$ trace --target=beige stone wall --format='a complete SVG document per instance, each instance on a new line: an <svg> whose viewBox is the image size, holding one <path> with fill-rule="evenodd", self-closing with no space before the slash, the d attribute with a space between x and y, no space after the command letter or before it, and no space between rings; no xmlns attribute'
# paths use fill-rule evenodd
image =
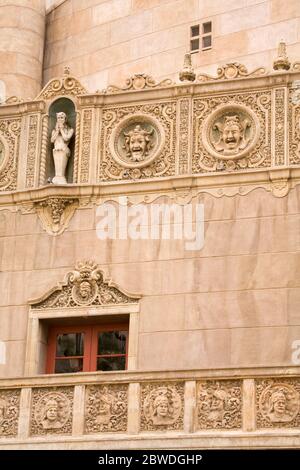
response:
<svg viewBox="0 0 300 470"><path fill-rule="evenodd" d="M93 259L118 286L130 293L142 295L139 317L137 369L142 370L170 370L259 366L292 366L292 342L300 337L299 293L300 189L298 185L286 197L277 198L263 189L257 189L244 196L216 198L210 195L200 195L198 202L204 203L205 217L205 245L201 251L186 251L182 240L99 240L96 235L96 208L77 210L67 230L56 238L44 232L36 214L13 213L5 210L0 211L1 222L0 257L1 271L0 340L6 343L6 364L0 364L0 377L23 375L29 299L40 297L61 281L79 260Z"/></svg>
<svg viewBox="0 0 300 470"><path fill-rule="evenodd" d="M213 46L211 50L193 54L193 63L197 71L213 73L221 63L236 61L243 63L250 69L264 65L271 70L278 42L282 39L286 41L290 58L294 60L299 59L300 23L300 4L298 0L227 0L124 0L66 0L47 15L47 35L44 68L44 82L57 75L61 75L64 66L70 64L73 74L79 77L89 90L103 89L109 84L119 84L134 73L144 72L159 78L168 76L176 78L181 67L184 53L188 51L190 26L205 21L213 21Z"/></svg>
<svg viewBox="0 0 300 470"><path fill-rule="evenodd" d="M2 0L0 3L0 61L1 65L0 78L5 84L5 92L6 98L13 96L17 96L21 98L34 98L40 90L42 77L43 51L44 47L45 21L45 5L44 0Z"/></svg>

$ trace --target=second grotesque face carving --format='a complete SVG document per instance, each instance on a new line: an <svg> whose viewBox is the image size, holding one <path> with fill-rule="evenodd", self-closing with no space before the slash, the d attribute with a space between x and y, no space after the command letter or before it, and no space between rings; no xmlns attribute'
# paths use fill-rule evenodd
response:
<svg viewBox="0 0 300 470"><path fill-rule="evenodd" d="M214 147L217 151L226 155L235 154L245 149L249 142L250 138L246 136L246 132L250 125L250 121L247 119L242 120L238 115L229 115L225 116L224 120L220 119L214 123L214 129L218 131L219 135L217 140L212 142Z"/></svg>
<svg viewBox="0 0 300 470"><path fill-rule="evenodd" d="M151 138L153 134L153 128L150 132L144 129L139 125L136 125L134 129L128 132L129 133L124 132L125 139L125 143L124 147L126 150L127 157L134 162L138 162L144 160L148 154L153 145Z"/></svg>

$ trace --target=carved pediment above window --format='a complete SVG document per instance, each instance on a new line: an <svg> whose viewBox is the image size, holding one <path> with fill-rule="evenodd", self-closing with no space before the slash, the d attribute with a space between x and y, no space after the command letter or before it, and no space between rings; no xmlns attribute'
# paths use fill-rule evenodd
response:
<svg viewBox="0 0 300 470"><path fill-rule="evenodd" d="M258 68L251 72L248 71L245 65L238 63L229 63L225 65L218 67L217 72L217 76L215 77L211 76L207 74L200 74L197 76L197 80L202 82L204 81L221 80L230 79L228 80L239 78L251 77L264 75L266 72L265 68L262 67Z"/></svg>
<svg viewBox="0 0 300 470"><path fill-rule="evenodd" d="M76 78L70 75L69 67L65 67L64 73L63 77L51 79L45 86L38 96L37 95L36 100L40 100L44 99L45 100L51 99L56 96L68 95L75 96L85 94L87 94L87 90L83 86Z"/></svg>
<svg viewBox="0 0 300 470"><path fill-rule="evenodd" d="M68 273L62 283L61 282L55 287L38 299L30 301L31 308L35 310L37 309L58 308L68 308L92 306L106 306L115 305L134 304L138 303L140 297L135 295L128 294L121 290L110 280L105 278L103 272L98 265L91 261L77 263L74 270Z"/></svg>
<svg viewBox="0 0 300 470"><path fill-rule="evenodd" d="M117 93L127 91L138 91L151 88L150 89L168 86L171 86L173 83L171 79L165 79L160 82L156 82L153 77L146 74L136 74L131 77L127 79L124 86L120 87L112 85L102 92L105 93Z"/></svg>

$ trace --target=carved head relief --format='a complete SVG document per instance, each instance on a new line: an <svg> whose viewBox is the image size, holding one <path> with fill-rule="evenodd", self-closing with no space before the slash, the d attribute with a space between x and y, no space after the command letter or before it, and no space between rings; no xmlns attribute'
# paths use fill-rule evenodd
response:
<svg viewBox="0 0 300 470"><path fill-rule="evenodd" d="M158 426L171 424L175 422L178 418L180 414L182 408L181 399L176 390L171 387L160 387L152 391L146 398L144 404L144 411L147 421L151 421L153 424Z"/></svg>
<svg viewBox="0 0 300 470"><path fill-rule="evenodd" d="M68 419L70 414L70 405L69 401L63 394L54 392L52 393L50 392L43 396L38 402L35 409L35 419L36 423L40 425L44 429L58 429L62 428Z"/></svg>
<svg viewBox="0 0 300 470"><path fill-rule="evenodd" d="M123 119L112 132L110 139L110 147L111 155L118 164L125 168L131 168L136 170L143 167L147 166L155 160L160 154L164 144L165 140L164 130L159 121L151 116L141 114L130 116Z"/></svg>
<svg viewBox="0 0 300 470"><path fill-rule="evenodd" d="M149 131L145 130L139 124L134 127L134 129L128 132L129 133L124 132L125 139L125 143L124 147L126 150L126 156L134 162L143 161L153 146L152 139L151 138L154 132L153 128Z"/></svg>
<svg viewBox="0 0 300 470"><path fill-rule="evenodd" d="M203 144L208 152L212 155L220 159L226 160L231 159L239 159L250 153L253 149L257 142L259 137L259 120L252 110L240 105L233 104L222 106L210 115L203 124L202 133Z"/></svg>
<svg viewBox="0 0 300 470"><path fill-rule="evenodd" d="M269 421L273 423L281 423L293 421L299 410L299 393L291 385L285 384L277 384L268 387L265 389L260 398L259 409L263 416Z"/></svg>

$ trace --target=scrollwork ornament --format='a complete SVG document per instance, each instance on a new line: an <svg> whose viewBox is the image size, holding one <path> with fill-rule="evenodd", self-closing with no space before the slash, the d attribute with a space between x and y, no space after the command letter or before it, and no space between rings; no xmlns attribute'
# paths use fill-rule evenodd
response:
<svg viewBox="0 0 300 470"><path fill-rule="evenodd" d="M142 386L142 399L141 430L155 430L160 429L165 430L178 429L182 429L183 425L183 404L184 400L183 393L183 384L177 383L179 384L161 384L160 386L151 384Z"/></svg>
<svg viewBox="0 0 300 470"><path fill-rule="evenodd" d="M20 390L15 390L0 390L0 438L5 437L13 437L17 435L18 425L19 412L20 402Z"/></svg>
<svg viewBox="0 0 300 470"><path fill-rule="evenodd" d="M198 384L197 402L198 416L198 429L237 429L242 427L242 394L241 381L207 381Z"/></svg>
<svg viewBox="0 0 300 470"><path fill-rule="evenodd" d="M256 391L257 413L257 428L276 427L300 427L300 416L299 412L300 406L300 382L296 379L266 379L257 381Z"/></svg>
<svg viewBox="0 0 300 470"><path fill-rule="evenodd" d="M85 429L87 433L108 432L125 432L127 428L128 396L128 385L115 385L95 386L97 385L87 387L85 414Z"/></svg>
<svg viewBox="0 0 300 470"><path fill-rule="evenodd" d="M0 121L0 140L2 144L2 155L0 163L0 191L16 190L17 184L17 174L18 162L19 146L21 126L21 119L4 119Z"/></svg>

